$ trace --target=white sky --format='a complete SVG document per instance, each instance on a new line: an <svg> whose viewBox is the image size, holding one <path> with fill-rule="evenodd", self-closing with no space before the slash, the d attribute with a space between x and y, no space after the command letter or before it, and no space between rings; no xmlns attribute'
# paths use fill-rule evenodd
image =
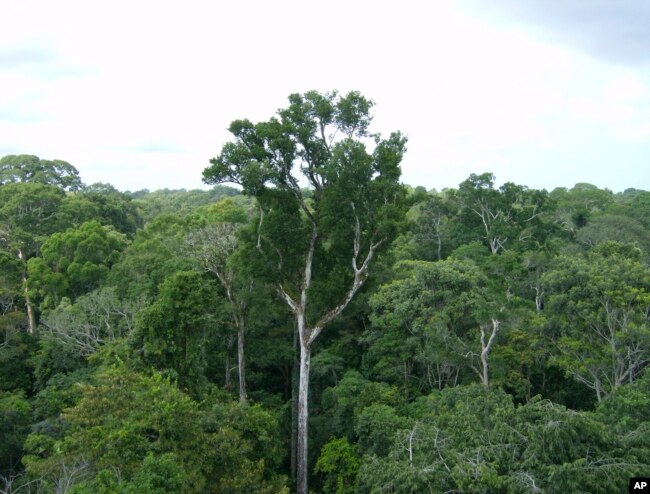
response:
<svg viewBox="0 0 650 494"><path fill-rule="evenodd" d="M645 2L565 0L521 1L329 1L113 1L109 2L0 0L0 154L34 154L44 159L65 159L79 170L84 183L107 182L123 190L203 187L200 174L229 138L226 128L233 119L265 120L286 103L289 93L311 90L358 90L375 101L373 130L385 133L398 129L409 136L409 150L403 165L403 182L433 188L455 187L472 173L494 172L499 183L509 181L535 188L571 187L577 182L588 182L617 191L632 187L650 190L650 45L644 45L648 58L630 49L632 43L650 39L650 21L634 31L628 22L614 22L606 7L621 6L617 13L637 20L648 12L633 11ZM584 14L560 6L596 5L586 23Z"/></svg>

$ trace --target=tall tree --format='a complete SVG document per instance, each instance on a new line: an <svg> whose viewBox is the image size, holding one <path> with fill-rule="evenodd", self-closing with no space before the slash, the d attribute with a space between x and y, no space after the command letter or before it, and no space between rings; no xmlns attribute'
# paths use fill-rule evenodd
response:
<svg viewBox="0 0 650 494"><path fill-rule="evenodd" d="M195 258L205 271L215 276L221 285L229 305L229 316L237 335L237 365L240 402L246 401L248 397L246 382L245 340L250 326L249 322L255 284L252 276L243 275L241 265L237 268L236 255L238 247L237 233L248 220L245 210L237 205L229 198L225 198L217 203L202 207L206 217L210 223L204 227L189 233L186 240L189 255ZM226 343L226 384L229 384L230 367L228 348L233 335L228 335Z"/></svg>
<svg viewBox="0 0 650 494"><path fill-rule="evenodd" d="M308 389L311 351L314 343L325 327L344 310L367 279L371 263L378 251L389 244L404 213L405 192L399 181L401 160L405 151L406 139L398 131L386 139L368 133L373 103L355 91L341 97L335 92L323 94L312 91L303 95L294 94L289 97L289 106L268 121L254 124L248 120L234 120L229 129L236 139L224 145L221 153L204 172L204 181L211 184L229 182L241 185L245 193L256 197L260 208L257 230L257 248L262 252L279 295L294 315L300 347L297 490L301 494L307 494L307 451ZM299 184L303 179L313 191L312 198L306 198ZM366 143L375 140L372 152L367 151Z"/></svg>
<svg viewBox="0 0 650 494"><path fill-rule="evenodd" d="M56 186L65 190L77 190L82 187L82 183L76 168L67 162L60 160L41 160L37 156L29 155L8 155L0 159L0 185L7 183L23 182L38 183Z"/></svg>
<svg viewBox="0 0 650 494"><path fill-rule="evenodd" d="M210 225L189 235L187 240L192 254L196 256L205 270L216 277L224 290L231 309L231 319L237 333L237 346L239 389L239 398L241 402L247 399L245 364L245 339L248 328L248 315L254 287L253 279L242 280L233 266L232 257L237 248L237 240L236 235L238 227L235 223L224 222Z"/></svg>
<svg viewBox="0 0 650 494"><path fill-rule="evenodd" d="M28 317L28 332L34 333L36 325L36 316L27 286L27 260L37 255L43 238L52 233L55 228L57 211L64 197L65 192L56 187L35 183L11 183L0 186L0 246L13 254L22 268L21 280L23 288L26 310Z"/></svg>

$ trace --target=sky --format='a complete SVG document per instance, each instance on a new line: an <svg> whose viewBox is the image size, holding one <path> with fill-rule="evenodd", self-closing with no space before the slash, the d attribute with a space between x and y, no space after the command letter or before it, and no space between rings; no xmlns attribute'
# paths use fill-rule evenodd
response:
<svg viewBox="0 0 650 494"><path fill-rule="evenodd" d="M546 190L586 182L618 192L631 188L650 190L650 2L639 0L535 0L383 1L241 0L233 2L142 0L112 2L0 0L0 155L32 154L44 159L63 159L77 168L84 183L106 182L121 190L203 188L202 171L230 138L227 128L233 119L267 120L286 104L288 94L308 91L357 90L374 101L372 130L386 135L398 129L409 137L408 150L402 166L402 182L437 190L456 187L472 173L494 172L498 184L509 182Z"/></svg>

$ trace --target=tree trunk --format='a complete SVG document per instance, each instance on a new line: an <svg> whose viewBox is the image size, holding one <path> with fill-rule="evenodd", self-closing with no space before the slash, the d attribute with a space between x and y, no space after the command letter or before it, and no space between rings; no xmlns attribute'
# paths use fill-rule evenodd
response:
<svg viewBox="0 0 650 494"><path fill-rule="evenodd" d="M536 284L535 289L536 294L535 297L535 301L537 314L541 314L543 306L543 292L539 284Z"/></svg>
<svg viewBox="0 0 650 494"><path fill-rule="evenodd" d="M28 318L28 331L31 335L35 333L36 323L35 316L31 301L29 294L27 283L27 273L26 269L27 268L23 269L22 277L21 281L22 281ZM18 258L26 264L26 260L22 250L18 250Z"/></svg>
<svg viewBox="0 0 650 494"><path fill-rule="evenodd" d="M299 338L298 331L294 330L293 349L293 363L291 375L291 399L292 403L291 418L291 460L290 458L291 476L292 481L295 485L297 468L297 441L298 411L298 389L300 370L299 343Z"/></svg>
<svg viewBox="0 0 650 494"><path fill-rule="evenodd" d="M485 341L485 326L480 326L481 334L481 343L482 349L480 357L482 370L481 377L482 383L485 387L489 387L489 371L488 356L493 344L496 335L499 329L500 321L493 319L491 333L487 344Z"/></svg>
<svg viewBox="0 0 650 494"><path fill-rule="evenodd" d="M226 338L226 347L225 364L224 389L230 390L231 384L231 372L232 368L230 360L230 356L233 342L233 338L230 334Z"/></svg>
<svg viewBox="0 0 650 494"><path fill-rule="evenodd" d="M482 368L482 383L485 387L489 387L489 380L488 363L487 352L482 352L481 356Z"/></svg>
<svg viewBox="0 0 650 494"><path fill-rule="evenodd" d="M245 327L242 320L238 320L238 338L237 342L238 354L238 366L239 388L239 398L240 402L245 402L247 398L245 368L245 353L244 349L245 339Z"/></svg>
<svg viewBox="0 0 650 494"><path fill-rule="evenodd" d="M28 320L28 331L31 335L35 333L36 323L35 316L30 297L29 297L26 277L23 277L24 289L25 301L27 310Z"/></svg>
<svg viewBox="0 0 650 494"><path fill-rule="evenodd" d="M311 348L303 342L303 338L300 338L300 371L298 395L298 424L297 487L297 494L308 494L308 394L310 363L310 356Z"/></svg>

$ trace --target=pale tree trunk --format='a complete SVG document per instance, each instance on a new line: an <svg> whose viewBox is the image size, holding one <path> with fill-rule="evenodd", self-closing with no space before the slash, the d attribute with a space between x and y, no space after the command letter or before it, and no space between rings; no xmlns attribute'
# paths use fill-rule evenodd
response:
<svg viewBox="0 0 650 494"><path fill-rule="evenodd" d="M307 494L308 488L308 395L311 347L301 343L300 348L300 371L298 395L298 404L297 459L297 494Z"/></svg>
<svg viewBox="0 0 650 494"><path fill-rule="evenodd" d="M542 310L543 302L543 291L539 283L537 283L534 288L535 288L535 301L537 314L541 314Z"/></svg>
<svg viewBox="0 0 650 494"><path fill-rule="evenodd" d="M300 371L299 338L298 331L294 330L293 353L293 363L291 377L291 399L292 403L291 424L291 478L294 483L296 479L297 465L298 410L298 390Z"/></svg>
<svg viewBox="0 0 650 494"><path fill-rule="evenodd" d="M241 403L247 400L245 362L245 326L239 318L238 321L238 337L237 341L238 355L238 366L239 388L239 399Z"/></svg>
<svg viewBox="0 0 650 494"><path fill-rule="evenodd" d="M214 270L219 280L226 291L227 298L233 307L234 311L232 318L234 325L237 329L237 363L239 387L239 399L242 403L247 400L246 378L245 365L245 346L246 324L245 308L241 300L238 300L233 293L232 282L228 277Z"/></svg>
<svg viewBox="0 0 650 494"><path fill-rule="evenodd" d="M485 237L489 244L492 254L496 255L500 249L503 249L505 243L508 239L507 238L503 239L493 234L493 222L497 221L502 214L502 211L493 212L486 204L479 200L479 210L475 209L471 210L480 217L483 223L485 233Z"/></svg>
<svg viewBox="0 0 650 494"><path fill-rule="evenodd" d="M470 366L471 368L481 380L481 382L485 387L489 387L489 365L488 358L500 325L500 321L493 319L492 320L490 335L487 342L485 341L486 333L490 325L480 325L480 334L481 352L479 356L474 352L470 351L464 357L471 357ZM476 364L474 359L478 356L480 364Z"/></svg>
<svg viewBox="0 0 650 494"><path fill-rule="evenodd" d="M482 382L485 387L489 387L489 377L488 356L492 346L500 325L498 320L493 319L491 333L487 343L485 341L486 327L481 325L481 345L482 349L480 357L482 369Z"/></svg>
<svg viewBox="0 0 650 494"><path fill-rule="evenodd" d="M230 360L230 355L234 340L233 335L228 335L226 338L226 353L225 360L224 389L230 390L231 385L231 374L232 368Z"/></svg>
<svg viewBox="0 0 650 494"><path fill-rule="evenodd" d="M26 267L23 271L21 280L22 280L23 287L28 318L28 331L31 335L35 333L36 323L34 310L32 306L31 300L29 294L27 283L27 274ZM22 250L18 250L18 255L19 259L25 263L26 261Z"/></svg>
<svg viewBox="0 0 650 494"><path fill-rule="evenodd" d="M35 316L30 297L29 296L27 284L27 278L23 275L24 292L28 318L28 332L34 335L36 326L36 321Z"/></svg>
<svg viewBox="0 0 650 494"><path fill-rule="evenodd" d="M352 283L339 304L321 316L317 323L309 326L306 319L308 298L307 293L311 282L313 258L319 236L316 222L312 221L312 233L308 250L306 255L302 281L298 299L293 297L279 284L277 288L280 295L295 315L297 326L298 339L300 346L300 370L298 396L297 458L296 462L297 494L308 494L308 393L311 347L326 325L340 314L347 306L366 280L370 263L374 256L376 249L384 242L385 238L370 244L367 254L359 266L359 259L361 244L361 228L356 212L355 205L351 203L355 218L355 233L351 263L354 275ZM307 216L312 216L307 209Z"/></svg>
<svg viewBox="0 0 650 494"><path fill-rule="evenodd" d="M222 223L202 229L188 236L186 241L191 253L196 256L203 263L205 270L215 275L226 292L226 296L233 309L232 322L237 331L237 364L239 384L239 400L242 402L247 400L245 369L246 304L246 296L252 291L254 284L251 282L247 289L237 289L236 282L236 273L228 266L228 259L237 249L236 235L238 227L231 223ZM230 363L228 354L226 365L226 387L230 387ZM228 351L233 342L227 340Z"/></svg>

